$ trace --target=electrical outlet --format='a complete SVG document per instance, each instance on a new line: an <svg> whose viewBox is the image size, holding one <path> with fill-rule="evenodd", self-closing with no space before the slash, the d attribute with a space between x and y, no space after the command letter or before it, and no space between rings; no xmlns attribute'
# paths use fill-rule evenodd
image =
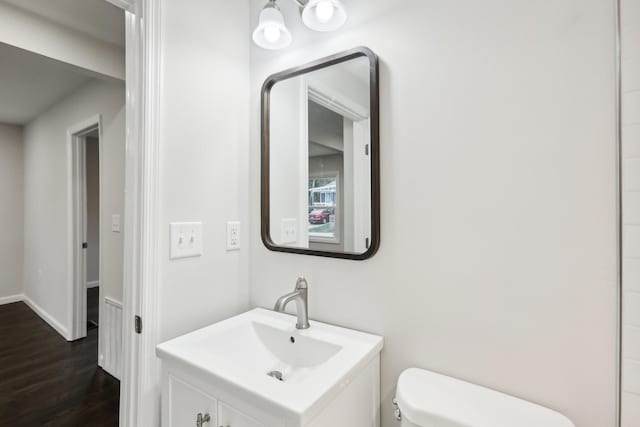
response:
<svg viewBox="0 0 640 427"><path fill-rule="evenodd" d="M198 222L192 223L170 223L170 236L171 240L170 251L170 259L176 259L201 256L203 252L202 248L203 248L202 242L203 238L202 227L202 223Z"/></svg>
<svg viewBox="0 0 640 427"><path fill-rule="evenodd" d="M227 242L226 247L228 251L236 250L240 250L240 222L236 221L227 222Z"/></svg>

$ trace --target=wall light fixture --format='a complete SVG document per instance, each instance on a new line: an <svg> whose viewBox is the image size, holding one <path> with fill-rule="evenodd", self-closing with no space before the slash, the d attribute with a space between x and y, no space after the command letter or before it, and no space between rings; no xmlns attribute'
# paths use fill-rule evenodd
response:
<svg viewBox="0 0 640 427"><path fill-rule="evenodd" d="M292 0L300 9L302 20L307 27L313 30L324 32L337 30L344 25L347 19L347 12L341 0ZM285 23L283 15L275 0L269 0L260 13L258 24L253 34L253 40L259 46L265 49L276 50L288 47L292 41L292 36Z"/></svg>

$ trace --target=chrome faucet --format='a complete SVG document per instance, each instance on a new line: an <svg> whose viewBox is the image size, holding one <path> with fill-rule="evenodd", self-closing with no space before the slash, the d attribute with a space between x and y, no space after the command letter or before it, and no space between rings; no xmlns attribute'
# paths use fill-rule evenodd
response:
<svg viewBox="0 0 640 427"><path fill-rule="evenodd" d="M304 277L298 277L294 291L279 298L275 305L274 310L278 312L284 312L286 305L292 301L296 301L297 317L296 329L308 329L310 326L308 319L308 283Z"/></svg>

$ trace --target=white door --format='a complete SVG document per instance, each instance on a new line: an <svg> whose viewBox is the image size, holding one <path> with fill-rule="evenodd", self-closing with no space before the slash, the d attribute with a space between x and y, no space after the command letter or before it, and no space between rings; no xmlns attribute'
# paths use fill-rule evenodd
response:
<svg viewBox="0 0 640 427"><path fill-rule="evenodd" d="M251 418L232 408L223 403L219 403L219 416L218 423L220 427L265 427L265 425L260 423L252 418Z"/></svg>

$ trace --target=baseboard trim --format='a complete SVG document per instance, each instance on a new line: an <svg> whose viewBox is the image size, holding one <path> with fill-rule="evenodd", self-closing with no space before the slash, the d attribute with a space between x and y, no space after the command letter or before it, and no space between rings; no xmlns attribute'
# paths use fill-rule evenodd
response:
<svg viewBox="0 0 640 427"><path fill-rule="evenodd" d="M122 303L112 298L108 297L104 297L104 302L113 306L114 306L119 309L122 309L123 307Z"/></svg>
<svg viewBox="0 0 640 427"><path fill-rule="evenodd" d="M87 288L92 288L99 287L99 281L90 281L92 282L87 282Z"/></svg>
<svg viewBox="0 0 640 427"><path fill-rule="evenodd" d="M24 295L23 298L23 302L28 306L40 317L68 341L70 341L68 331L66 327L61 324L41 307L31 300L28 296Z"/></svg>
<svg viewBox="0 0 640 427"><path fill-rule="evenodd" d="M0 297L0 305L2 305L23 301L24 299L24 295L22 294L19 294L15 295L3 297Z"/></svg>

